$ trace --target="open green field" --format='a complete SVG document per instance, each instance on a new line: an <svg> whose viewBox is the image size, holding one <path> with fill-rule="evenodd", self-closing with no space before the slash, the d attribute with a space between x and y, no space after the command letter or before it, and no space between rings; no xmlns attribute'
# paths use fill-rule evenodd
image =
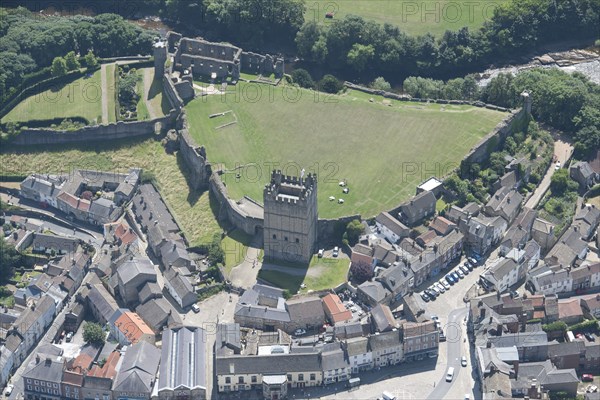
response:
<svg viewBox="0 0 600 400"><path fill-rule="evenodd" d="M455 1L447 0L423 0L419 1L399 0L313 0L306 3L305 21L315 21L326 24L332 21L324 16L329 12L334 12L334 19L340 19L349 14L358 15L368 20L373 20L380 23L387 23L397 26L402 30L412 35L422 35L428 32L440 37L446 30L457 30L466 26L473 30L482 26L483 22L491 18L495 8L507 0L487 0L476 2L464 0Z"/></svg>
<svg viewBox="0 0 600 400"><path fill-rule="evenodd" d="M67 173L74 169L79 168L126 172L130 167L140 167L155 177L162 195L173 212L180 226L183 230L191 246L210 243L214 233L221 232L214 215L208 192L198 192L190 189L186 180L187 171L182 159L178 156L166 154L160 142L150 139L142 142L133 141L121 141L109 144L67 146L69 145L18 148L3 146L0 152L0 176L25 176L33 172L46 173Z"/></svg>
<svg viewBox="0 0 600 400"><path fill-rule="evenodd" d="M507 114L469 106L459 106L391 101L354 91L338 96L319 94L317 99L312 91L287 87L240 83L225 95L210 95L194 100L186 106L191 133L199 145L205 146L213 169L221 168L227 172L222 176L232 198L239 199L246 195L262 203L262 189L270 179L270 171L274 168L282 169L287 175L299 175L301 169L318 173L319 217L330 218L359 213L364 217L371 217L383 210L391 209L414 195L417 185L432 175L442 177L458 166L465 154ZM346 181L350 190L349 194L343 194L339 181ZM208 118L215 113L227 113L223 116ZM344 198L344 204L338 204L338 198ZM336 197L336 201L329 201L330 196Z"/></svg>
<svg viewBox="0 0 600 400"><path fill-rule="evenodd" d="M293 294L300 292L305 293L311 291L317 291L330 289L344 282L346 283L350 259L344 258L319 258L315 255L312 259L309 266L306 270L300 267L281 267L281 270L274 270L262 268L258 274L258 278L266 281L280 288L289 290ZM304 289L299 289L302 284L306 285ZM285 272L286 268L290 273Z"/></svg>
<svg viewBox="0 0 600 400"><path fill-rule="evenodd" d="M6 116L2 118L2 122L25 122L31 120L44 120L56 118L66 118L79 116L87 119L91 123L95 120L100 120L102 113L102 105L101 74L99 69L90 77L85 76L74 81L45 91L39 94L31 96L24 100L9 112Z"/></svg>

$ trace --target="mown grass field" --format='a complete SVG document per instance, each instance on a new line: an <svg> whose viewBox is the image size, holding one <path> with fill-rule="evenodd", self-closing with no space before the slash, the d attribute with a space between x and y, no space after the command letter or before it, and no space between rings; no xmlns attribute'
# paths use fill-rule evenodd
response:
<svg viewBox="0 0 600 400"><path fill-rule="evenodd" d="M115 72L116 64L109 64L106 68L107 81L109 82L107 86L108 98L107 97L108 119L108 123L116 122L116 118L118 110L116 110L116 104L115 100L116 92Z"/></svg>
<svg viewBox="0 0 600 400"><path fill-rule="evenodd" d="M442 177L456 167L467 152L507 114L475 107L417 103L383 100L360 92L352 91L340 96L316 95L310 91L287 87L240 83L225 95L211 95L194 100L186 106L191 133L199 145L204 145L214 169L221 168L227 171L222 177L232 198L239 199L246 195L262 203L262 190L270 178L272 168L279 168L289 175L299 175L302 168L318 174L319 217L330 218L359 213L364 217L371 217L383 210L388 210L414 195L417 185L432 175ZM339 181L346 181L350 190L349 194L343 194ZM210 114L229 112L222 117L209 118ZM338 198L344 198L344 204L338 204ZM233 121L233 125L217 128Z"/></svg>
<svg viewBox="0 0 600 400"><path fill-rule="evenodd" d="M289 290L293 294L298 292L305 293L311 291L317 291L333 288L346 281L349 267L349 259L345 258L319 258L315 255L312 259L308 269L302 273L297 274L284 272L277 270L261 269L258 274L258 278L266 281L280 288ZM307 286L301 290L300 288L303 283Z"/></svg>
<svg viewBox="0 0 600 400"><path fill-rule="evenodd" d="M160 142L150 139L142 142L124 141L107 144L69 146L65 145L34 148L11 147L5 146L0 150L0 176L25 176L33 172L46 173L66 173L78 168L125 172L131 167L141 167L155 177L162 195L171 209L189 241L191 246L210 243L214 233L220 232L209 198L208 192L197 192L190 189L186 181L186 168L180 157L166 154Z"/></svg>
<svg viewBox="0 0 600 400"><path fill-rule="evenodd" d="M328 12L334 12L334 19L340 19L349 14L358 15L368 20L373 20L380 23L387 23L397 26L402 30L412 35L422 35L428 32L440 37L446 30L457 30L465 26L473 30L482 26L483 22L493 17L493 10L507 0L493 0L473 1L461 0L457 1L445 0L422 0L418 1L400 0L313 0L306 3L305 21L316 21L323 24L331 23L332 20L325 17Z"/></svg>
<svg viewBox="0 0 600 400"><path fill-rule="evenodd" d="M70 83L61 85L29 97L25 99L9 112L6 116L2 118L2 122L25 122L29 120L43 120L57 118L66 118L78 116L86 118L91 124L94 120L101 121L102 111L102 105L101 74L99 69L89 77L85 76ZM108 81L114 81L111 76Z"/></svg>

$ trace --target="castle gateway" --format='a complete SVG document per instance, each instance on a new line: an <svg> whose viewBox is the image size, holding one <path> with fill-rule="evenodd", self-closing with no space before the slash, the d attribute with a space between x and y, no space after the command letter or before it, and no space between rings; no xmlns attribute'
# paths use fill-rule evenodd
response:
<svg viewBox="0 0 600 400"><path fill-rule="evenodd" d="M309 263L314 252L317 238L317 223L318 219L317 198L317 176L309 174L305 177L284 176L281 171L272 171L271 182L264 187L264 244L265 260L269 262L283 261L297 263Z"/></svg>

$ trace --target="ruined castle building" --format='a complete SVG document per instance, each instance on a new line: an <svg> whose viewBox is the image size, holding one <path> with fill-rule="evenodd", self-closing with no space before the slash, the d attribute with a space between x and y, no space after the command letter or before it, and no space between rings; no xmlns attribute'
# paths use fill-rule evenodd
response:
<svg viewBox="0 0 600 400"><path fill-rule="evenodd" d="M317 223L318 219L317 198L317 176L309 174L305 177L284 176L281 171L273 171L270 183L265 186L264 193L264 249L266 261L275 262L280 261L298 263L308 263L314 253L317 237Z"/></svg>

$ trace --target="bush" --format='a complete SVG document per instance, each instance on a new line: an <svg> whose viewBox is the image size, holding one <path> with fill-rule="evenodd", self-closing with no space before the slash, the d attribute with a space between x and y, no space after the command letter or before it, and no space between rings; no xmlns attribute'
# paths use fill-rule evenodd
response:
<svg viewBox="0 0 600 400"><path fill-rule="evenodd" d="M567 324L563 321L556 321L551 323L542 325L542 327L543 331L547 332L556 331L561 331L566 332L567 328Z"/></svg>
<svg viewBox="0 0 600 400"><path fill-rule="evenodd" d="M357 243L360 236L364 233L365 229L360 220L356 219L348 223L346 227L346 231L343 237L348 240L349 244L353 246L353 245Z"/></svg>
<svg viewBox="0 0 600 400"><path fill-rule="evenodd" d="M570 325L570 330L580 332L587 332L594 331L598 329L598 321L596 320L587 320L571 326Z"/></svg>
<svg viewBox="0 0 600 400"><path fill-rule="evenodd" d="M379 90L388 91L391 89L391 85L382 77L378 77L370 84L371 88Z"/></svg>
<svg viewBox="0 0 600 400"><path fill-rule="evenodd" d="M353 280L358 284L361 284L366 281L373 277L373 271L372 266L364 262L351 263L350 272Z"/></svg>
<svg viewBox="0 0 600 400"><path fill-rule="evenodd" d="M323 77L319 83L319 89L325 92L335 94L342 90L343 85L335 76L328 74Z"/></svg>
<svg viewBox="0 0 600 400"><path fill-rule="evenodd" d="M292 72L291 76L293 80L293 82L301 87L306 88L310 88L314 87L314 82L309 72L304 69L297 69Z"/></svg>

